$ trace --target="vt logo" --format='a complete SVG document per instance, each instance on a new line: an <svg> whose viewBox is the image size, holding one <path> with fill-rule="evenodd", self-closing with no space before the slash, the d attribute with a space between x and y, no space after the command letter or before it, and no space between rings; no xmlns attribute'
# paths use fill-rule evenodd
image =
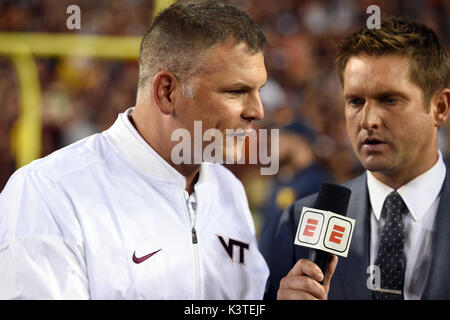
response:
<svg viewBox="0 0 450 320"><path fill-rule="evenodd" d="M244 243L230 238L228 241L228 245L221 235L217 235L219 240L221 244L228 254L232 261L234 261L233 256L234 252L233 247L238 245L239 249L239 263L244 264L245 264L245 260L244 249L249 249L249 245L248 243Z"/></svg>

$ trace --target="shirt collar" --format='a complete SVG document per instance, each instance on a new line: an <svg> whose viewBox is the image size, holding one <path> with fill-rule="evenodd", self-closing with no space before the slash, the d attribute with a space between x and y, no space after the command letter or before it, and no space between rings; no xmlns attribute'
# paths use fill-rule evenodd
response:
<svg viewBox="0 0 450 320"><path fill-rule="evenodd" d="M401 196L405 203L414 220L417 221L421 220L433 202L438 197L444 181L446 172L446 167L443 161L441 152L438 150L438 159L434 166L422 174L401 187L397 191ZM367 184L371 206L377 220L379 220L381 213L382 207L387 196L390 192L394 191L394 189L384 184L375 178L371 172L367 170Z"/></svg>
<svg viewBox="0 0 450 320"><path fill-rule="evenodd" d="M135 128L129 119L135 107L131 107L124 112L119 114L114 124L103 133L107 136L110 137L123 155L136 169L158 180L175 183L184 189L186 185L186 178L168 163L145 141ZM209 169L207 163L202 163L200 169L200 175L197 184L206 183L209 179Z"/></svg>

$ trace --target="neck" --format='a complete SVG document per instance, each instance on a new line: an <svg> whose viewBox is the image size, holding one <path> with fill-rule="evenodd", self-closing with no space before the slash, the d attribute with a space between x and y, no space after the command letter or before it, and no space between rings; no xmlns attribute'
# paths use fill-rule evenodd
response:
<svg viewBox="0 0 450 320"><path fill-rule="evenodd" d="M175 169L186 178L186 183L185 190L190 194L195 191L194 190L194 186L198 180L199 176L200 165L191 165L193 166L186 165L188 166L184 165L180 168L177 168L177 166L174 166Z"/></svg>
<svg viewBox="0 0 450 320"><path fill-rule="evenodd" d="M181 164L177 165L172 162L171 157L171 146L170 137L166 137L164 128L160 126L163 121L151 121L156 118L149 116L147 117L140 113L141 108L136 108L130 118L131 123L142 137L165 161L186 178L186 184L185 189L190 195L194 190L194 186L198 179L198 174L201 166L197 164L191 165Z"/></svg>

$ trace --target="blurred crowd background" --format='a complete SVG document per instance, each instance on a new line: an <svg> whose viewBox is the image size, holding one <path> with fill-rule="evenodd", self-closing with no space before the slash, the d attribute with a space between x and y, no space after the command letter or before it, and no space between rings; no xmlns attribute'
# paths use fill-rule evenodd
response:
<svg viewBox="0 0 450 320"><path fill-rule="evenodd" d="M367 7L374 4L380 7L382 16L406 17L426 24L436 31L446 46L450 49L450 0L388 0L384 1L366 0L236 0L227 2L235 4L246 11L263 29L270 44L266 60L269 79L261 94L265 110L265 119L257 125L261 128L283 128L280 133L280 170L278 176L261 176L258 166L229 166L244 184L259 233L265 219L276 217L285 206L297 198L317 191L323 181L342 182L361 173L362 169L354 155L346 135L341 87L333 66L337 43L349 34L361 28L370 15L366 11ZM43 134L42 157L81 138L106 129L113 124L118 114L135 103L138 74L137 61L109 61L94 59L67 57L68 58L36 59L43 99ZM142 36L152 20L154 3L148 0L10 0L0 0L0 31L7 31ZM11 146L11 130L19 114L19 87L16 73L8 57L0 57L0 191L17 168ZM66 24L66 8L73 3L81 8L81 30L68 30ZM448 157L447 127L440 131L440 148L444 156Z"/></svg>

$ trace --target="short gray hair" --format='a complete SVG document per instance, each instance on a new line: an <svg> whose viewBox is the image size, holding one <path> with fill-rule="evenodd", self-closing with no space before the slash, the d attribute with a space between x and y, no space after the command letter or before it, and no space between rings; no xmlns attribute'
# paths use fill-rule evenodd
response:
<svg viewBox="0 0 450 320"><path fill-rule="evenodd" d="M139 62L139 77L138 90L144 89L157 72L164 70L172 71L180 80L188 80L199 64L207 50L215 45L229 41L246 44L249 51L255 54L261 52L265 53L267 46L267 41L262 30L246 13L234 6L215 0L182 0L173 4L158 15L145 33L140 47ZM188 88L184 88L186 92L191 91L194 84L190 83Z"/></svg>

